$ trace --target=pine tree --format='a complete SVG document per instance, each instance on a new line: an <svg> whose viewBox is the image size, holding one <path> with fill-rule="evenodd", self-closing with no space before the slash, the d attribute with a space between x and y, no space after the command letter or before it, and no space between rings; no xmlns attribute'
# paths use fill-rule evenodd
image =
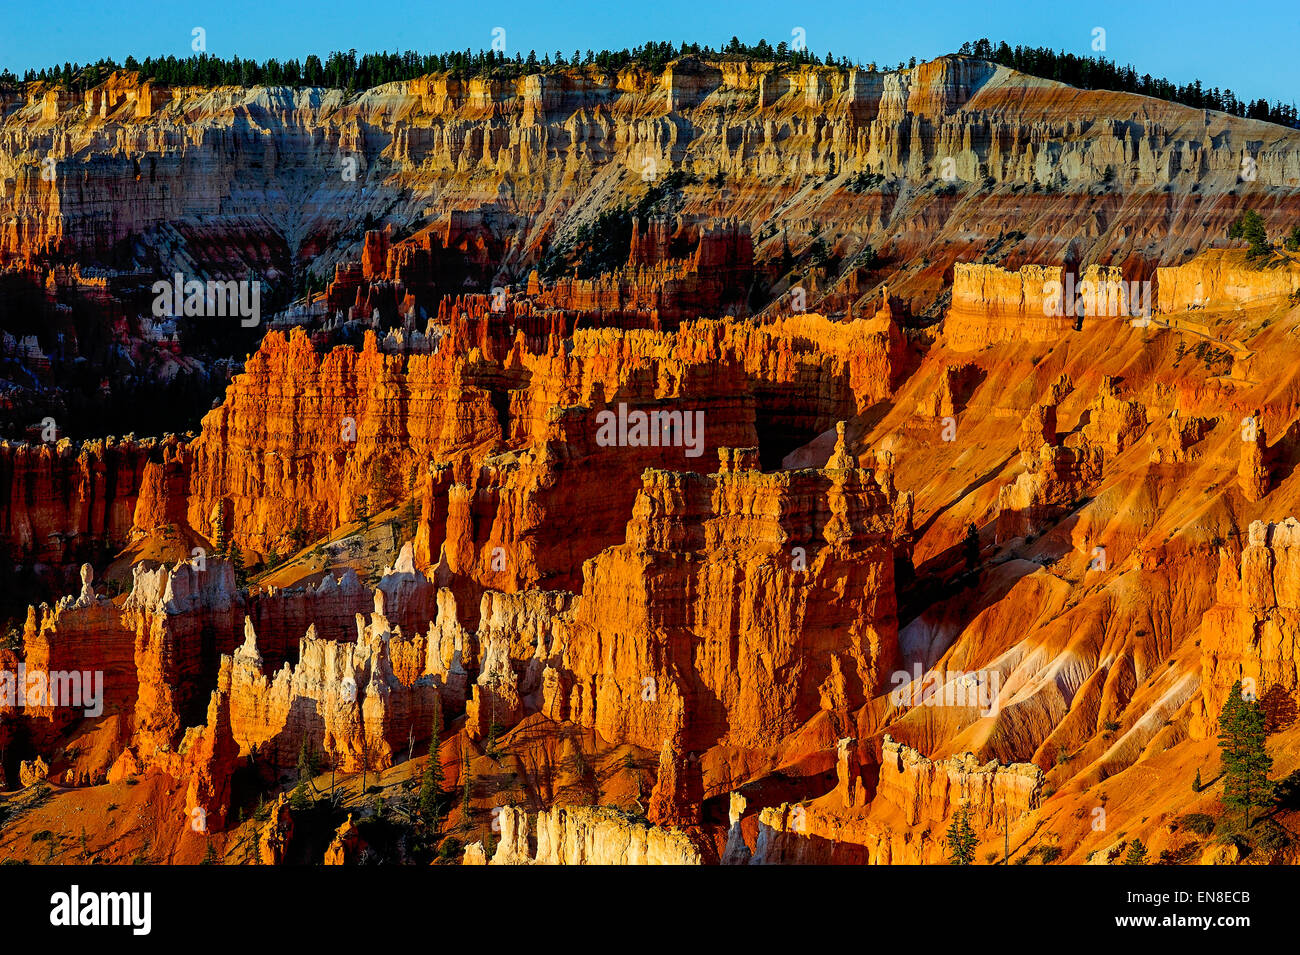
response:
<svg viewBox="0 0 1300 955"><path fill-rule="evenodd" d="M1256 210L1248 210L1230 224L1228 231L1228 239L1244 239L1249 243L1248 259L1260 258L1271 252L1271 246L1268 241L1266 228L1263 219Z"/></svg>
<svg viewBox="0 0 1300 955"><path fill-rule="evenodd" d="M314 752L309 746L308 741L304 739L299 753L296 770L299 782L312 780L318 771L317 761Z"/></svg>
<svg viewBox="0 0 1300 955"><path fill-rule="evenodd" d="M309 809L313 801L308 793L309 784L314 792L314 785L311 781L316 774L317 768L314 754L309 748L305 738L299 752L296 770L297 774L297 783L290 797L290 804L295 809L300 810Z"/></svg>
<svg viewBox="0 0 1300 955"><path fill-rule="evenodd" d="M969 865L973 863L978 840L969 819L969 809L963 805L955 814L946 834L949 862L954 865Z"/></svg>
<svg viewBox="0 0 1300 955"><path fill-rule="evenodd" d="M290 795L289 804L295 810L300 811L310 809L312 801L307 791L307 782L301 779L296 785Z"/></svg>
<svg viewBox="0 0 1300 955"><path fill-rule="evenodd" d="M243 555L237 543L231 541L229 553L229 560L233 570L236 586L242 589L247 587L248 579L244 564Z"/></svg>
<svg viewBox="0 0 1300 955"><path fill-rule="evenodd" d="M468 827L470 821L472 781L470 761L467 738L462 743L462 781L463 785L462 802L463 824Z"/></svg>
<svg viewBox="0 0 1300 955"><path fill-rule="evenodd" d="M1193 784L1193 793L1200 793L1203 787L1200 769L1198 768L1196 772Z"/></svg>
<svg viewBox="0 0 1300 955"><path fill-rule="evenodd" d="M1254 825L1253 810L1270 806L1274 798L1274 784L1268 778L1273 762L1265 747L1265 715L1263 705L1256 699L1243 699L1241 684L1239 679L1234 684L1221 712L1219 742L1224 773L1223 803L1228 807L1242 810L1247 829Z"/></svg>
<svg viewBox="0 0 1300 955"><path fill-rule="evenodd" d="M420 815L433 831L437 831L441 805L441 800L444 783L444 776L439 755L439 746L442 727L441 706L438 702L434 708L434 715L428 762L423 776L419 798Z"/></svg>
<svg viewBox="0 0 1300 955"><path fill-rule="evenodd" d="M218 506L214 512L212 523L213 539L213 553L217 556L224 556L228 543L226 524L225 519L224 508Z"/></svg>
<svg viewBox="0 0 1300 955"><path fill-rule="evenodd" d="M308 533L304 524L303 513L300 508L296 513L295 521L294 525L289 534L291 545L294 551L301 550L306 544L308 537Z"/></svg>
<svg viewBox="0 0 1300 955"><path fill-rule="evenodd" d="M405 538L413 537L417 527L419 516L419 510L414 497L408 497L401 510L399 516L400 533Z"/></svg>
<svg viewBox="0 0 1300 955"><path fill-rule="evenodd" d="M1129 845L1128 849L1124 858L1122 864L1127 865L1143 865L1147 864L1147 852L1146 848L1140 839L1135 838Z"/></svg>
<svg viewBox="0 0 1300 955"><path fill-rule="evenodd" d="M1262 218L1256 211L1250 210L1244 216L1242 222L1242 237L1249 243L1248 258L1254 259L1266 256L1271 250L1271 246L1268 240L1266 229Z"/></svg>
<svg viewBox="0 0 1300 955"><path fill-rule="evenodd" d="M370 487L367 501L372 502L376 511L383 510L389 502L395 499L400 492L399 480L391 463L387 458L380 457L372 465L370 473Z"/></svg>

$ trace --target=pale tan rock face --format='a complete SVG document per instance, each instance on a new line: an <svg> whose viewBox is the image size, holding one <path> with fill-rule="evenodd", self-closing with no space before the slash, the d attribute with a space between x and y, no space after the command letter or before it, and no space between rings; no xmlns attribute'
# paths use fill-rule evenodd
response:
<svg viewBox="0 0 1300 955"><path fill-rule="evenodd" d="M1063 285L1063 270L1059 267L1027 265L1015 272L1008 272L994 265L958 264L954 270L951 307L944 321L945 342L955 352L977 351L988 345L1017 341L1036 342L1055 342L1068 335L1074 325L1073 316L1064 315L1059 299Z"/></svg>
<svg viewBox="0 0 1300 955"><path fill-rule="evenodd" d="M1037 808L1041 799L1045 778L1041 769L1030 763L1002 766L994 762L982 765L969 753L934 762L911 748L893 741L887 736L883 740L878 795L901 809L909 825L946 822L957 808L970 809L972 821L982 829L1000 829L1007 819L1015 820Z"/></svg>
<svg viewBox="0 0 1300 955"><path fill-rule="evenodd" d="M358 641L347 643L319 639L311 629L302 640L296 667L287 663L273 676L265 675L250 622L244 644L233 654L231 683L233 732L243 754L256 746L259 756L278 766L293 765L304 742L343 772L378 770L391 766L407 742L408 730L415 729L417 739L427 738L434 705L440 705L438 684L419 673L406 684L393 671L393 658L408 651L413 659L424 660L424 636L418 635L408 639L389 631L386 622L376 614L368 624L358 620Z"/></svg>
<svg viewBox="0 0 1300 955"><path fill-rule="evenodd" d="M700 853L682 831L632 822L607 809L588 807L564 807L538 813L535 820L536 852L529 849L529 817L525 810L504 806L500 813L500 841L490 863L496 865L701 865ZM474 864L482 851L480 847L475 854L467 850L465 864Z"/></svg>
<svg viewBox="0 0 1300 955"><path fill-rule="evenodd" d="M1296 134L1279 127L1124 94L1081 91L968 58L945 57L897 72L680 60L656 74L633 67L616 73L589 67L507 80L434 75L350 95L326 89L174 89L121 74L80 96L29 83L4 116L0 164L13 184L0 199L0 259L27 260L45 254L110 255L123 238L144 235L169 267L186 259L151 233L163 223L184 223L173 235L192 249L214 242L233 250L219 268L241 278L247 268L283 274L310 260L326 274L344 259L363 260L374 275L395 251L378 240L340 241L360 207L408 226L425 216L436 224L442 249L461 248L491 278L479 244L494 246L491 257L533 262L546 239L595 215L616 169L636 173L614 189L622 199L640 188L640 173L688 166L700 177L688 190L691 206L713 221L733 220L755 237L778 209L793 221L822 223L826 233L892 247L909 258L933 250L933 267L903 278L896 291L911 298L935 293L952 262L969 260L970 236L1027 231L1026 240L1058 261L1073 239L1086 262L1140 255L1149 265L1220 236L1237 211L1206 201L1205 212L1166 226L1164 187L1215 198L1236 188L1244 156L1252 158L1259 188L1288 187L1300 177ZM789 187L790 174L828 179L857 174L1001 189L997 195L949 217L942 201L904 213L922 229L892 229L894 193L879 183L854 193L835 188L799 195ZM657 296L630 274L566 292L578 303L621 295L666 313L691 307L669 281ZM713 277L707 269L686 281L682 293L704 293ZM42 179L40 158L55 158L54 180ZM779 254L780 239L769 235L759 257ZM1105 185L1106 215L1099 217L1097 188ZM283 186L268 198L267 178Z"/></svg>
<svg viewBox="0 0 1300 955"><path fill-rule="evenodd" d="M24 788L32 786L45 781L49 774L49 767L40 756L30 761L22 761L20 765L19 782Z"/></svg>
<svg viewBox="0 0 1300 955"><path fill-rule="evenodd" d="M1175 314L1217 305L1246 306L1259 306L1271 301L1285 300L1300 289L1300 268L1293 261L1261 269L1248 262L1244 250L1212 250L1183 265L1159 268L1156 272L1160 312Z"/></svg>

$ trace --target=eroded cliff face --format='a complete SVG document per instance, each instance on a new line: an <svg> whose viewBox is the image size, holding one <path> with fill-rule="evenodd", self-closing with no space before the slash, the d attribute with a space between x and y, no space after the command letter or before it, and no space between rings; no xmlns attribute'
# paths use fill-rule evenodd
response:
<svg viewBox="0 0 1300 955"><path fill-rule="evenodd" d="M994 762L983 766L969 753L934 762L909 747L899 744L885 735L876 794L901 810L908 826L946 824L957 809L970 811L973 826L996 829L1037 809L1041 800L1045 777L1039 767L1030 763L1001 766Z"/></svg>
<svg viewBox="0 0 1300 955"><path fill-rule="evenodd" d="M820 798L801 803L783 803L744 817L745 803L732 804L732 830L723 864L942 864L948 860L944 834L955 813L963 811L982 842L992 842L1029 820L1040 806L1046 777L1035 764L999 765L995 760L983 765L970 753L934 761L884 735L881 744L879 765L871 767L876 781L874 792L860 790L863 767L858 758L857 739L845 738L837 746L837 788Z"/></svg>
<svg viewBox="0 0 1300 955"><path fill-rule="evenodd" d="M819 711L851 709L875 693L896 661L896 623L893 596L894 504L874 476L849 459L841 444L825 470L759 473L753 451L723 452L721 470L710 476L647 472L623 544L604 552L585 566L583 591L565 640L565 653L573 676L570 716L610 739L625 739L654 750L663 739L682 735L687 749L703 749L718 743L752 748L774 743Z"/></svg>
<svg viewBox="0 0 1300 955"><path fill-rule="evenodd" d="M616 198L681 168L695 175L677 212L748 228L757 262L776 257L815 221L836 238L834 251L849 260L868 243L899 260L931 252L929 265L904 271L895 286L904 296L934 295L954 262L1002 247L1013 230L1027 253L1058 261L1072 242L1084 258L1162 265L1220 235L1234 213L1212 198L1237 187L1244 160L1251 160L1261 207L1282 222L1294 200L1267 195L1300 179L1294 130L1125 94L1081 91L969 58L949 56L900 72L679 60L660 74L583 67L509 80L436 75L353 94L321 89L170 89L118 75L80 100L31 84L4 118L0 171L9 183L0 202L0 256L25 260L54 253L117 260L134 256L123 240L144 236L144 258L167 273L184 249L204 273L241 279L251 269L277 285L311 265L325 271L364 252L350 225L370 213L403 226L445 221L440 249L457 251L455 267L486 285L497 271L521 283L552 239L571 233ZM689 313L695 305L661 281L652 293L632 275L556 292L571 303L606 302ZM722 306L707 269L678 289ZM1185 209L1165 194L1165 187L1198 194ZM801 189L808 178L828 181L832 189ZM54 157L53 179L41 178L46 155ZM974 204L969 195L985 186L993 192ZM766 227L777 211L787 229ZM221 246L220 261L202 250Z"/></svg>
<svg viewBox="0 0 1300 955"><path fill-rule="evenodd" d="M137 524L137 508L147 474L151 485L139 522L151 530L177 516L157 512L152 502L164 468L180 454L180 440L171 436L165 440L125 438L89 441L77 446L67 440L36 445L3 442L0 447L0 531L14 559L40 561L58 565L113 553L125 546Z"/></svg>
<svg viewBox="0 0 1300 955"><path fill-rule="evenodd" d="M305 745L343 772L384 769L394 763L394 754L406 743L410 729L432 725L433 708L441 705L438 683L424 675L425 639L418 634L409 639L389 631L385 617L376 611L368 624L358 620L357 641L348 643L320 639L311 627L301 641L297 666L287 663L272 677L266 676L251 621L246 626L246 639L231 658L232 732L242 754L253 752L279 766L292 765ZM394 668L405 662L406 680Z"/></svg>
<svg viewBox="0 0 1300 955"><path fill-rule="evenodd" d="M356 517L363 496L370 510L418 496L421 516L415 539L417 564L427 567L442 561L449 572L503 591L543 584L577 589L582 561L616 542L645 467L712 470L719 446L755 446L766 433L776 460L792 445L829 429L835 420L859 413L886 394L902 348L898 330L890 321L837 323L809 314L754 329L714 321L690 323L673 333L580 331L563 348L557 339L530 343L519 337L507 351L479 350L452 333L432 355L387 355L369 335L362 351L342 347L318 354L304 334L270 334L190 447L189 522L210 537L219 514L227 532L248 553L286 552L295 526L321 535ZM561 523L569 529L564 543L554 536ZM604 477L594 488L587 475L598 472Z"/></svg>
<svg viewBox="0 0 1300 955"><path fill-rule="evenodd" d="M95 594L93 579L60 606L33 612L24 652L29 666L51 670L93 658L108 670L119 742L75 760L60 754L58 735L77 723L61 713L17 712L52 779L75 786L159 771L179 780L196 807L230 811L222 779L246 763L287 770L305 746L345 773L393 771L426 739L437 707L480 774L491 751L517 751L528 787L556 795L551 776L580 737L629 775L622 798L656 823L700 832L717 858L738 862L939 862L952 812L968 808L987 853L1035 854L1043 845L1071 860L1110 850L1115 838L1077 823L1097 805L1170 852L1186 849L1140 820L1190 811L1191 785L1153 795L1141 776L1153 765L1177 777L1207 740L1232 681L1252 677L1282 734L1296 694L1286 617L1288 522L1263 518L1300 505L1288 458L1300 389L1274 336L1285 334L1286 299L1245 320L1226 299L1196 324L1253 352L1248 378L1187 355L1206 332L1170 322L1093 314L1047 338L1006 316L1008 297L995 295L954 320L1004 337L958 353L940 339L909 358L889 317L839 322L803 315L753 328L719 322L686 323L674 331L600 329L544 343L454 325L431 355L313 348L307 338L272 336L211 417L237 456L208 432L155 465L141 512L176 516L179 478L189 472L188 518L219 510L237 540L256 526L237 515L256 512L291 528L299 508L331 526L366 458L395 474L413 465L414 539L371 587L349 572L294 587L238 591L224 562L136 570L134 590L119 610ZM617 440L598 442L598 414L620 404L706 412L705 455ZM582 823L580 859L649 857L651 836L629 827ZM363 392L375 396L341 460L312 419L337 416ZM777 469L763 470L764 446L712 445L765 432L805 437ZM485 397L452 404L431 372L483 381ZM491 441L447 421L480 400ZM291 462L263 486L253 482L267 446ZM746 792L724 834L706 807ZM596 535L588 510L625 519ZM200 504L197 495L226 486L241 493Z"/></svg>
<svg viewBox="0 0 1300 955"><path fill-rule="evenodd" d="M415 727L420 741L427 740L435 705L463 706L466 694L465 654L478 643L456 623L455 602L448 590L438 597L432 582L413 568L410 544L374 588L364 587L352 573L325 576L319 585L247 594L236 587L231 564L218 558L152 567L135 565L132 591L118 604L96 594L89 565L83 568L81 594L29 612L21 660L31 684L48 688L5 700L0 717L22 721L30 742L43 752L58 754L61 734L76 726L109 726L102 740L85 747L69 747L51 765L56 779L66 785L91 785L156 769L187 781L216 828L229 806L230 777L240 759L255 751L262 766L293 767L304 745L344 771L388 767ZM258 624L268 632L259 645Z"/></svg>
<svg viewBox="0 0 1300 955"><path fill-rule="evenodd" d="M1300 524L1294 517L1277 523L1251 522L1241 549L1225 548L1221 551L1215 604L1206 614L1200 629L1201 706L1192 723L1192 733L1204 738L1218 733L1218 718L1234 682L1242 681L1243 693L1263 701L1273 726L1285 725L1295 718L1295 700L1300 681L1296 668L1297 604L1295 561L1300 558Z"/></svg>
<svg viewBox="0 0 1300 955"><path fill-rule="evenodd" d="M700 851L683 832L631 821L607 809L591 807L565 807L537 813L534 833L530 840L530 820L526 811L504 806L499 815L500 839L489 865L700 865ZM465 864L482 861L483 850L480 843L466 849Z"/></svg>
<svg viewBox="0 0 1300 955"><path fill-rule="evenodd" d="M1059 300L1063 286L1063 270L1059 267L1025 265L1017 272L1008 272L993 265L959 264L954 269L951 307L945 321L946 343L956 352L977 350L988 345L1016 341L1046 342L1058 340L1073 327L1073 316L1064 316Z"/></svg>
<svg viewBox="0 0 1300 955"><path fill-rule="evenodd" d="M1207 305L1258 306L1280 299L1287 299L1300 291L1300 267L1289 261L1274 263L1268 267L1259 267L1248 262L1245 251L1231 250L1212 250L1183 265L1157 269L1156 277L1159 291L1159 308L1161 312L1173 313L1204 309Z"/></svg>

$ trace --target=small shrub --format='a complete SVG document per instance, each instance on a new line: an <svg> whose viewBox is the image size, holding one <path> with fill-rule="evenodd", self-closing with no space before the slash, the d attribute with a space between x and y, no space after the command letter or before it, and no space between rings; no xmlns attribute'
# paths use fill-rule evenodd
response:
<svg viewBox="0 0 1300 955"><path fill-rule="evenodd" d="M1253 846L1265 852L1275 852L1287 848L1291 843L1291 838L1285 829L1272 820L1267 820L1251 830L1250 836Z"/></svg>
<svg viewBox="0 0 1300 955"><path fill-rule="evenodd" d="M1162 850L1157 863L1163 865L1184 865L1193 864L1199 857L1201 849L1201 844L1197 842L1190 842L1173 850L1168 849Z"/></svg>
<svg viewBox="0 0 1300 955"><path fill-rule="evenodd" d="M1204 837L1214 833L1216 823L1213 817L1203 813L1193 813L1180 816L1176 823L1179 830L1185 830L1199 836Z"/></svg>

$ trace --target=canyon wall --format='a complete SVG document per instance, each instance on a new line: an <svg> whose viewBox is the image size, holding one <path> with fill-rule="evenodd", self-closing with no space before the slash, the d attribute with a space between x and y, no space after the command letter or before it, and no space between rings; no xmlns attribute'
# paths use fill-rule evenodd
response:
<svg viewBox="0 0 1300 955"><path fill-rule="evenodd" d="M910 747L898 743L886 735L883 740L877 795L901 810L908 826L928 825L942 828L958 808L969 809L972 824L980 830L998 830L1037 809L1042 798L1045 780L1042 770L1031 762L1003 766L996 763L982 764L970 753L941 760L931 760Z"/></svg>
<svg viewBox="0 0 1300 955"><path fill-rule="evenodd" d="M1016 341L1037 342L1054 342L1069 334L1073 327L1073 317L1063 315L1059 300L1052 299L1051 288L1062 288L1063 270L1059 267L1025 265L1017 272L1008 272L994 265L959 264L954 267L951 306L944 323L945 342L955 352L977 350L991 344L1002 344Z"/></svg>
<svg viewBox="0 0 1300 955"><path fill-rule="evenodd" d="M78 446L67 440L39 445L0 443L0 538L8 545L12 559L62 564L117 551L128 543L137 524L137 508L147 474L152 486L146 493L145 512L140 515L141 526L155 527L175 518L177 514L155 513L156 482L162 480L162 470L181 453L179 439L171 437L164 440L127 438L88 441Z"/></svg>
<svg viewBox="0 0 1300 955"><path fill-rule="evenodd" d="M848 260L869 245L895 261L930 254L928 266L899 273L895 292L927 306L953 263L991 249L1024 262L1060 261L1072 244L1085 261L1153 265L1208 246L1241 210L1212 200L1237 188L1244 159L1253 163L1255 204L1274 226L1295 217L1295 198L1268 192L1300 181L1300 133L1277 126L1123 93L1078 90L966 57L948 56L901 71L679 59L657 74L632 66L616 73L588 65L512 79L435 75L351 94L336 90L271 88L172 89L119 74L78 100L31 83L1 122L0 259L30 261L65 255L122 264L135 259L164 275L186 261L205 277L244 278L252 271L277 288L310 267L326 279L339 262L362 259L363 243L350 226L368 213L416 231L438 222L447 266L487 290L499 276L521 284L555 238L572 236L612 200L631 199L675 169L690 172L674 212L749 231L756 264L807 251L813 222L838 239L832 251ZM613 281L556 285L557 296L586 306L611 296L684 318L701 305L673 292L673 280L648 284L630 275ZM722 272L699 268L682 289L712 307L744 306L744 290L712 287ZM803 190L789 175L833 182L831 189ZM1168 201L1164 188L1195 195L1186 210ZM785 228L763 230L779 209ZM905 178L920 190L906 195L897 185ZM372 275L385 251L370 250ZM978 189L986 193L977 204L962 201ZM51 180L40 160L54 158ZM143 253L125 240L141 235Z"/></svg>
<svg viewBox="0 0 1300 955"><path fill-rule="evenodd" d="M1260 305L1272 300L1290 298L1300 291L1300 267L1290 260L1265 267L1249 263L1243 250L1211 250L1185 264L1160 268L1156 272L1159 312L1172 313L1218 305Z"/></svg>

